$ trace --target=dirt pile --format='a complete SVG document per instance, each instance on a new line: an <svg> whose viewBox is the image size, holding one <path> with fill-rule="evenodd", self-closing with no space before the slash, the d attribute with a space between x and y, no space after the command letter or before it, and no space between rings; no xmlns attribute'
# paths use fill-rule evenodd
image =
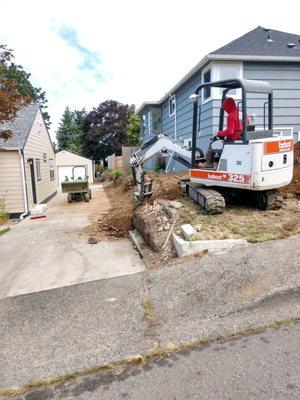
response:
<svg viewBox="0 0 300 400"><path fill-rule="evenodd" d="M111 208L108 214L103 215L92 228L92 232L99 236L120 237L127 235L129 230L133 229L132 214L135 202L134 197L134 192L131 175L127 174L124 174L119 177L112 183L107 185L105 189L111 204Z"/></svg>
<svg viewBox="0 0 300 400"><path fill-rule="evenodd" d="M295 145L294 152L294 158L295 162L294 167L294 174L292 182L287 186L283 188L282 189L283 196L286 198L290 198L294 197L298 199L300 199L300 142Z"/></svg>
<svg viewBox="0 0 300 400"><path fill-rule="evenodd" d="M170 244L173 240L167 240L168 244L163 246L173 223L172 216L166 214L162 205L163 201L179 200L183 205L171 231L178 232L182 223L190 223L198 228L199 239L221 239L242 237L252 242L256 242L285 237L299 232L299 225L300 205L299 201L300 193L300 145L298 144L296 151L296 162L293 183L282 189L285 199L284 207L278 211L261 212L250 207L236 206L228 204L224 214L213 216L208 216L202 213L198 205L180 191L179 180L187 177L185 173L169 174L147 173L147 179L153 180L153 195L139 207L135 207L134 189L131 174L123 174L112 183L106 186L105 190L111 203L111 208L107 214L102 215L89 232L92 235L116 238L126 236L135 225L154 250L160 253L164 247L164 252L171 255L173 251Z"/></svg>
<svg viewBox="0 0 300 400"><path fill-rule="evenodd" d="M149 198L148 203L152 203L158 199L164 200L175 200L183 198L184 196L180 189L179 183L180 179L188 178L188 173L181 172L176 174L174 173L163 174L147 173L147 177L153 180L153 195Z"/></svg>
<svg viewBox="0 0 300 400"><path fill-rule="evenodd" d="M294 176L292 182L287 186L282 189L283 196L286 198L294 197L298 199L300 199L300 163L299 165L295 165L294 170Z"/></svg>
<svg viewBox="0 0 300 400"><path fill-rule="evenodd" d="M133 181L131 175L124 173L112 183L106 186L106 192L109 198L111 204L111 208L108 214L101 216L96 225L93 226L91 230L91 234L97 234L98 236L119 237L126 236L129 230L133 229L133 212L135 208L135 203ZM144 201L146 215L148 211L147 206L155 205L156 199L165 199L172 200L184 197L179 187L179 181L182 174L161 174L149 173L146 178L153 180L153 195L148 199ZM141 207L137 213L136 219L144 211L144 207Z"/></svg>

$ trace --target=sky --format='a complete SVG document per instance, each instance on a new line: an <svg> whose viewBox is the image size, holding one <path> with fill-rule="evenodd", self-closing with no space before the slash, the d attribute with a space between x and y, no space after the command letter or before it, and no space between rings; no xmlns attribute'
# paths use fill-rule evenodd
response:
<svg viewBox="0 0 300 400"><path fill-rule="evenodd" d="M286 0L282 3L266 0L237 1L165 0L88 0L82 1L56 0L46 1L28 0L0 1L0 43L6 44L14 50L15 62L21 64L27 72L31 73L32 82L46 91L52 124L50 132L53 139L60 119L65 107L90 110L101 102L110 99L137 106L146 100L158 100L199 61L208 53L224 45L258 26L299 34L300 1Z"/></svg>

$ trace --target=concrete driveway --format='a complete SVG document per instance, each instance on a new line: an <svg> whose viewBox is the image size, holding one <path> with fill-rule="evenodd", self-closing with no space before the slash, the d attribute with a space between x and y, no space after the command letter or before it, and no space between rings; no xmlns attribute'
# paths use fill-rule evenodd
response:
<svg viewBox="0 0 300 400"><path fill-rule="evenodd" d="M8 297L101 279L109 278L139 272L144 269L144 265L134 250L128 239L123 239L110 241L104 240L94 245L87 244L87 235L83 232L83 228L99 218L101 214L109 212L110 204L103 188L95 185L92 189L93 197L89 203L79 202L67 204L66 195L59 194L48 203L45 219L32 220L28 218L18 223L11 225L11 230L0 238L0 298Z"/></svg>

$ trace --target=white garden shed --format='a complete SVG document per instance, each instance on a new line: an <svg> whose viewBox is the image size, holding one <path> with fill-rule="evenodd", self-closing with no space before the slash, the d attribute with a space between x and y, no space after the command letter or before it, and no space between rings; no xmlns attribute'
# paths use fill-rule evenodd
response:
<svg viewBox="0 0 300 400"><path fill-rule="evenodd" d="M55 154L56 156L57 174L59 186L61 182L65 181L66 177L71 180L73 173L73 169L76 165L78 167L83 166L87 169L88 179L89 183L93 183L95 170L94 167L94 161L90 159L81 156L66 150L63 150ZM74 175L75 179L79 177L84 178L84 168L75 168Z"/></svg>

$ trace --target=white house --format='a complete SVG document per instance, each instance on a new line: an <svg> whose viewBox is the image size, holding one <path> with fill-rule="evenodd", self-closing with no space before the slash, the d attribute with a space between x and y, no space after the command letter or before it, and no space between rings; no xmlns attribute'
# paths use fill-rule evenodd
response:
<svg viewBox="0 0 300 400"><path fill-rule="evenodd" d="M55 155L51 139L45 124L42 113L38 104L30 104L20 110L12 121L0 124L0 130L10 130L13 134L8 140L0 139L0 200L4 205L4 210L13 217L26 216L36 204L44 203L57 194L57 185L55 167Z"/></svg>
<svg viewBox="0 0 300 400"><path fill-rule="evenodd" d="M94 179L95 169L94 161L71 152L66 150L62 150L56 154L56 159L58 182L58 186L62 182L66 180L66 176L70 181L73 175L73 167L74 169L74 177L75 179L79 177L84 178L85 173L85 169L88 176L89 183L93 183ZM82 168L79 167L86 167Z"/></svg>

